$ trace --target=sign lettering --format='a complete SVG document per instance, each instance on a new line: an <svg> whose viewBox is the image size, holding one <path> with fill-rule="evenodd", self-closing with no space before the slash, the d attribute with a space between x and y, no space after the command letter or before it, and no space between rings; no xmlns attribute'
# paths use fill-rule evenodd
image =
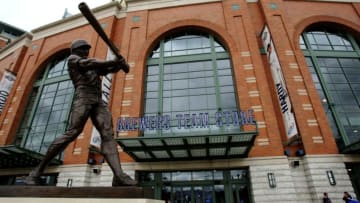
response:
<svg viewBox="0 0 360 203"><path fill-rule="evenodd" d="M118 118L117 123L117 132L131 131L164 130L168 130L173 127L180 129L203 128L210 128L212 122L218 127L229 126L234 125L232 126L256 125L252 109L247 111L220 111L216 112L213 118L215 119L213 122L210 120L209 113L205 112L201 113L197 113L177 114L173 121L169 115L147 115L139 118L135 117L122 117Z"/></svg>

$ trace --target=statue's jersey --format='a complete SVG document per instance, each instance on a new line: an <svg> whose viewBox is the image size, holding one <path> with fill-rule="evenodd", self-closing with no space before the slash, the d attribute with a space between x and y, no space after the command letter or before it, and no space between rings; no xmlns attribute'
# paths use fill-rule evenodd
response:
<svg viewBox="0 0 360 203"><path fill-rule="evenodd" d="M69 74L75 88L75 93L73 102L75 104L79 103L84 104L94 104L102 101L101 86L101 81L100 76L97 71L92 67L94 67L92 63L94 59L82 58L76 55L70 55L68 59L68 68Z"/></svg>

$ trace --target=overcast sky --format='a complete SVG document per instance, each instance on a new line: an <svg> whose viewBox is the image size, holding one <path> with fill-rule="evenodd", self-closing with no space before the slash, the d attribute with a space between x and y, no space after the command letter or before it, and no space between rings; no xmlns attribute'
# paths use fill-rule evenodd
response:
<svg viewBox="0 0 360 203"><path fill-rule="evenodd" d="M67 7L69 13L74 14L80 13L77 5L81 2L86 2L91 9L111 2L111 0L33 0L6 0L1 3L0 10L0 21L4 22L11 25L23 30L29 32L34 29L53 22L62 19L64 12Z"/></svg>

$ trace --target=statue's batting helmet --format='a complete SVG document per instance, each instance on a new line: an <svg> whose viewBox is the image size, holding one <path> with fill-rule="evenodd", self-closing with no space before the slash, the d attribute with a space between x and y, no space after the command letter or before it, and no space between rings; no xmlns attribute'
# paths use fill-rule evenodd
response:
<svg viewBox="0 0 360 203"><path fill-rule="evenodd" d="M71 47L71 51L72 51L78 48L83 47L91 48L91 46L86 40L80 39L78 40L76 40L72 42Z"/></svg>

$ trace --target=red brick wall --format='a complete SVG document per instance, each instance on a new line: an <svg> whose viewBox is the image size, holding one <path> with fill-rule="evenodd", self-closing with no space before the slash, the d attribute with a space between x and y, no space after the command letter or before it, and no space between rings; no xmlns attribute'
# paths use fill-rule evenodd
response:
<svg viewBox="0 0 360 203"><path fill-rule="evenodd" d="M0 39L0 49L3 48L7 45L7 41Z"/></svg>

